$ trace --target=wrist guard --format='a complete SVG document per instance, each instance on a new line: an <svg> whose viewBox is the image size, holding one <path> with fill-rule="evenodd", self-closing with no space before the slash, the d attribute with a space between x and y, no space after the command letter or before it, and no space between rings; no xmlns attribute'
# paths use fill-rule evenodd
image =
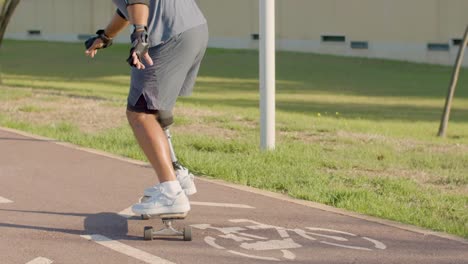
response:
<svg viewBox="0 0 468 264"><path fill-rule="evenodd" d="M96 33L97 36L89 38L89 39L85 41L86 50L87 49L89 49L93 44L95 40L99 38L100 39L103 41L103 47L101 48L106 48L112 45L113 41L112 38L111 38L106 35L105 36L105 32L102 28L100 31L99 29Z"/></svg>
<svg viewBox="0 0 468 264"><path fill-rule="evenodd" d="M127 60L130 66L134 67L137 66L133 63L133 59L132 55L134 51L141 62L144 54L148 52L149 46L148 40L149 36L148 35L147 28L145 27L144 26L143 30L135 30L131 35L132 48L130 50L130 54Z"/></svg>

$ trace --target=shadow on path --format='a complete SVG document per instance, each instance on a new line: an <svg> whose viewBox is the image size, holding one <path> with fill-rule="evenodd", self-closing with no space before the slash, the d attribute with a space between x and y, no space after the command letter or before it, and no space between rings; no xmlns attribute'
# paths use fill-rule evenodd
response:
<svg viewBox="0 0 468 264"><path fill-rule="evenodd" d="M85 217L84 221L83 230L62 228L58 227L46 227L26 225L6 223L0 223L0 227L18 228L25 229L38 230L52 232L57 232L76 235L88 235L97 234L105 236L112 239L121 240L141 240L141 237L127 235L128 231L128 219L115 213L105 212L93 214L58 212L35 211L0 209L0 211L15 212L37 214L60 215L67 216ZM136 217L130 219L137 219Z"/></svg>

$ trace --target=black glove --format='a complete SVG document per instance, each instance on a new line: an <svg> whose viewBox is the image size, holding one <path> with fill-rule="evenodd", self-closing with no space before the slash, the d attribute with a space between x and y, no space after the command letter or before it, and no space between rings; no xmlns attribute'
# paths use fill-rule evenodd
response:
<svg viewBox="0 0 468 264"><path fill-rule="evenodd" d="M142 62L143 55L147 53L149 48L148 38L149 38L147 30L146 26L145 28L144 26L143 30L134 30L134 31L131 35L132 48L130 50L130 54L127 60L130 66L135 67L137 66L133 63L133 59L132 55L134 51L135 52L139 60Z"/></svg>
<svg viewBox="0 0 468 264"><path fill-rule="evenodd" d="M86 49L88 49L92 46L96 39L100 38L103 42L103 44L102 48L107 48L108 47L112 45L112 39L105 35L105 33L103 29L99 30L96 33L97 36L89 38L89 39L85 41L85 45ZM102 49L101 48L97 48L100 49Z"/></svg>

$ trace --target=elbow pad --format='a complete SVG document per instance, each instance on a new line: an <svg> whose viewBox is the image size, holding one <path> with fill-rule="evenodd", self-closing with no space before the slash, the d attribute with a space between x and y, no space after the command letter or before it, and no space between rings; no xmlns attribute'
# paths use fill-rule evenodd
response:
<svg viewBox="0 0 468 264"><path fill-rule="evenodd" d="M139 4L143 4L147 6L151 5L150 4L150 0L126 0L127 6L130 5Z"/></svg>

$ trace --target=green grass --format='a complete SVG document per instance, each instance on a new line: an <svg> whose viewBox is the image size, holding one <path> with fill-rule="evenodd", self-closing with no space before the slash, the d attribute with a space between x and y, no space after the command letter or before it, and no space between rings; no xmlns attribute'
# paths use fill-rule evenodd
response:
<svg viewBox="0 0 468 264"><path fill-rule="evenodd" d="M349 58L311 54L280 52L277 57L277 149L273 152L259 152L258 71L258 52L252 51L210 49L205 58L193 97L179 99L178 106L186 115L177 115L173 133L178 155L185 165L198 174L269 190L354 211L468 237L468 69L462 69L446 140L435 137L451 73L450 67L381 60ZM129 81L129 69L124 62L128 48L124 45L116 45L99 53L95 60L84 57L82 44L6 41L0 55L3 72L2 78L5 86L0 93L0 103L29 97L36 93L48 94L52 97L65 97L60 102L71 96L93 99L104 99L109 107L121 106L123 112ZM15 128L141 160L145 159L135 142L128 126L111 128L103 132L89 133L80 132L78 122L33 124L19 120L0 112L0 125Z"/></svg>

